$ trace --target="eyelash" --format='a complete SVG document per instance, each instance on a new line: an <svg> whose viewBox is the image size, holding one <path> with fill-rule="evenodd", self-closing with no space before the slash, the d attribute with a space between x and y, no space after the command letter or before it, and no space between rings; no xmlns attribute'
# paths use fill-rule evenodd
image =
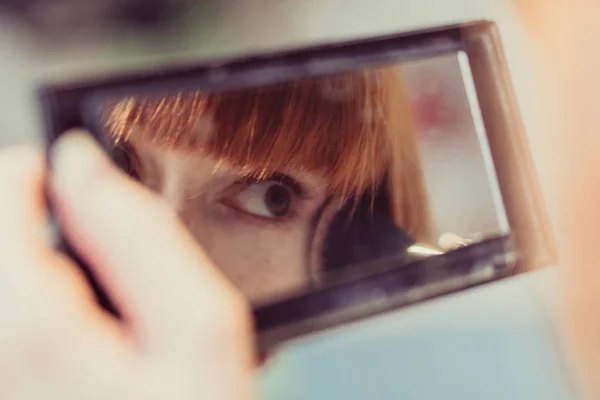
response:
<svg viewBox="0 0 600 400"><path fill-rule="evenodd" d="M302 185L296 180L287 175L279 173L274 173L269 176L264 178L259 178L245 177L237 181L236 184L244 185L248 186L252 184L269 183L269 182L276 183L289 189L299 198L306 198L306 191Z"/></svg>
<svg viewBox="0 0 600 400"><path fill-rule="evenodd" d="M131 147L130 145L125 142L123 142L114 147L111 155L114 161L125 173L131 177L136 180L140 180L140 163L136 153Z"/></svg>
<svg viewBox="0 0 600 400"><path fill-rule="evenodd" d="M245 177L236 181L230 186L225 195L220 202L236 213L241 217L250 219L254 222L259 222L274 225L280 225L297 217L299 210L299 205L304 200L308 199L307 192L303 186L299 182L287 175L279 173L274 173L267 177L261 178ZM292 197L289 214L281 217L269 217L250 212L235 204L233 200L236 195L240 195L243 191L255 184L272 183L280 185L284 187L292 192ZM130 176L137 181L141 179L140 163L136 153L127 143L121 143L113 149L112 155L115 162Z"/></svg>
<svg viewBox="0 0 600 400"><path fill-rule="evenodd" d="M272 225L280 225L289 221L293 221L298 215L300 202L309 198L306 191L302 185L291 177L279 173L275 173L268 177L259 179L257 178L247 177L240 179L231 185L226 196L220 202L229 208L243 218L248 218L253 222L257 222ZM272 218L259 215L249 212L234 204L232 200L235 196L241 193L252 185L262 183L273 183L278 184L286 188L292 192L293 196L289 214L285 216Z"/></svg>

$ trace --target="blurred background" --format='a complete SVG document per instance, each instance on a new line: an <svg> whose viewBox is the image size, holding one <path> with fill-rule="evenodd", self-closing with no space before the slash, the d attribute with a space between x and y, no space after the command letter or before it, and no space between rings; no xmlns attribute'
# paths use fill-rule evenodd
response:
<svg viewBox="0 0 600 400"><path fill-rule="evenodd" d="M5 6L0 9L0 75L2 91L0 95L0 114L1 144L40 139L40 132L34 100L34 89L39 82L74 79L78 77L142 69L154 69L161 65L188 64L203 59L377 35L472 20L487 19L498 21L522 107L526 109L530 81L523 32L511 3L503 0L373 0L369 2L352 0L175 0L175 10L157 8L133 30L101 7L113 1L81 0L4 0ZM9 18L7 9L21 9L28 5L28 20L16 21ZM36 37L25 29L28 24L44 30ZM150 29L153 20L166 28L157 32ZM158 0L142 2L146 11ZM182 13L182 18L170 19L178 11ZM140 3L133 0L118 0L124 3ZM7 3L20 5L7 8Z"/></svg>
<svg viewBox="0 0 600 400"><path fill-rule="evenodd" d="M482 19L493 20L499 25L524 122L529 133L537 129L531 118L531 78L535 72L530 61L526 36L511 2L502 0L273 0L229 0L179 1L175 9L164 8L155 0L143 2L128 0L119 6L119 18L113 16L114 2L85 0L37 1L11 0L0 9L0 145L43 140L35 91L39 84L129 71L150 70L166 65L190 64L205 59L370 36ZM412 399L565 399L574 397L549 326L548 317L538 295L539 282L526 276L492 285L488 290L477 289L378 318L370 324L360 324L290 344L268 367L262 376L261 397L270 399L393 398L401 396ZM473 163L467 159L441 156L436 161L455 171L464 171ZM430 187L448 187L447 175L432 175ZM9 17L15 9L28 17L20 20ZM532 135L530 142L535 161L536 143ZM126 22L133 16L137 25L133 29ZM165 28L159 31L150 29L158 23ZM171 13L180 12L181 18L171 19Z"/></svg>

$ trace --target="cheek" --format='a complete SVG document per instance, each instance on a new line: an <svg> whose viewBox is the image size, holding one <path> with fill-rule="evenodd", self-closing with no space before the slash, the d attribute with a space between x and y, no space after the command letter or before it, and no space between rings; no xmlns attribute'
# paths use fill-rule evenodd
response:
<svg viewBox="0 0 600 400"><path fill-rule="evenodd" d="M306 239L309 225L299 223L284 227L286 228L244 222L230 216L225 216L213 210L213 212L188 214L184 219L198 242L228 279L233 282L252 303L264 302L299 289L307 285L309 281Z"/></svg>
<svg viewBox="0 0 600 400"><path fill-rule="evenodd" d="M264 235L228 234L223 236L223 241L227 240L229 242L225 247L218 244L214 246L210 255L217 265L234 284L248 297L251 302L264 302L299 289L308 283L308 278L304 246L294 237Z"/></svg>

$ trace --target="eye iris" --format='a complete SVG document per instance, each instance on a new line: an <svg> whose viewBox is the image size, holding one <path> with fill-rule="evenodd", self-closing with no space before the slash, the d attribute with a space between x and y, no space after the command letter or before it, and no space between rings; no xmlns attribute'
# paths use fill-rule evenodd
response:
<svg viewBox="0 0 600 400"><path fill-rule="evenodd" d="M265 201L266 207L272 215L277 217L281 217L287 214L290 208L291 204L291 195L288 189L281 185L271 185L267 190L265 194Z"/></svg>

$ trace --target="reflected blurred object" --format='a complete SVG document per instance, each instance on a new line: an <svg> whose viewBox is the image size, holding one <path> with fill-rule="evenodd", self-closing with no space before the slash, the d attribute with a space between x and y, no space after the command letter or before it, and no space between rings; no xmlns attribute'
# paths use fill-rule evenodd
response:
<svg viewBox="0 0 600 400"><path fill-rule="evenodd" d="M438 240L439 247L447 251L466 246L473 243L474 240L461 237L454 233L448 232L443 234L442 234Z"/></svg>
<svg viewBox="0 0 600 400"><path fill-rule="evenodd" d="M17 20L22 25L40 34L59 35L67 36L83 29L87 31L97 31L119 27L125 27L137 29L161 29L168 28L180 21L193 2L189 0L0 0L0 13Z"/></svg>
<svg viewBox="0 0 600 400"><path fill-rule="evenodd" d="M408 248L407 251L410 255L416 258L424 258L436 255L440 255L444 253L443 251L433 246L427 244L421 243L416 243Z"/></svg>

